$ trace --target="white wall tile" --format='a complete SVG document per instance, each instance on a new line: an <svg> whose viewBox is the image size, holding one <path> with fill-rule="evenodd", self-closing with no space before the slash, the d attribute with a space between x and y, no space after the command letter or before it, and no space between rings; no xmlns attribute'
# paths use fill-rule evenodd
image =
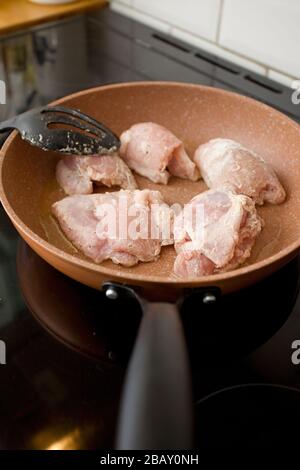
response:
<svg viewBox="0 0 300 470"><path fill-rule="evenodd" d="M223 13L221 21L220 40L220 44L230 49L250 58L291 75L300 77L300 64L298 48L300 41L300 29L299 25L300 11L300 0L224 0Z"/></svg>
<svg viewBox="0 0 300 470"><path fill-rule="evenodd" d="M134 7L146 14L153 16L185 30L211 40L215 40L216 39L221 0L132 0Z"/></svg>
<svg viewBox="0 0 300 470"><path fill-rule="evenodd" d="M295 77L289 76L270 69L267 74L268 77L291 88L293 88L293 82L294 82L298 79Z"/></svg>
<svg viewBox="0 0 300 470"><path fill-rule="evenodd" d="M176 28L171 28L171 34L180 39L186 42L202 49L217 56L221 57L255 72L266 76L266 68L263 66L245 58L241 57L226 50L215 44Z"/></svg>
<svg viewBox="0 0 300 470"><path fill-rule="evenodd" d="M171 34L180 39L263 75L266 75L274 80L289 86L293 80L300 78L300 60L297 53L297 46L300 42L300 27L298 28L297 20L300 16L300 0L170 0L111 0L111 8L148 25L154 28ZM222 10L219 44L216 43L218 26Z"/></svg>
<svg viewBox="0 0 300 470"><path fill-rule="evenodd" d="M149 16L145 14L128 7L126 5L119 2L111 2L110 7L111 9L127 16L145 24L163 32L168 33L170 32L171 27L170 25L159 20L153 17Z"/></svg>
<svg viewBox="0 0 300 470"><path fill-rule="evenodd" d="M110 4L111 2L111 4L116 3L114 4L121 3L122 3L128 6L131 6L132 4L132 0L111 0Z"/></svg>

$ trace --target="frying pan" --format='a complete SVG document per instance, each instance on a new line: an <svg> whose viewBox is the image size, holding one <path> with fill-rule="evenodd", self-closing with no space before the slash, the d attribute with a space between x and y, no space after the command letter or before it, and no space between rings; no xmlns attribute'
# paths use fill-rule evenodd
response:
<svg viewBox="0 0 300 470"><path fill-rule="evenodd" d="M218 89L198 85L166 82L141 82L104 86L77 93L59 100L55 104L77 108L101 121L118 135L133 124L142 121L154 121L167 127L184 142L191 155L198 145L212 138L221 137L234 139L260 154L273 166L287 192L287 200L279 206L266 205L257 209L265 222L265 226L256 243L249 261L240 268L233 271L190 280L175 278L171 272L175 256L173 247L164 247L158 262L142 263L132 268L124 268L107 261L97 266L79 253L64 237L50 214L51 204L65 196L55 182L55 167L60 156L29 146L15 133L9 137L2 149L0 163L0 197L5 210L22 237L46 261L65 274L95 289L103 288L112 302L119 295L134 296L145 311L128 369L121 408L117 446L122 449L187 448L192 446L191 384L183 332L178 312L179 301L192 289L201 289L203 302L215 301L218 295L244 288L266 277L292 259L300 250L300 126L277 111L252 99ZM168 203L184 203L206 188L203 182L193 182L172 178L167 186L155 184L141 177L136 177L140 188L159 189Z"/></svg>

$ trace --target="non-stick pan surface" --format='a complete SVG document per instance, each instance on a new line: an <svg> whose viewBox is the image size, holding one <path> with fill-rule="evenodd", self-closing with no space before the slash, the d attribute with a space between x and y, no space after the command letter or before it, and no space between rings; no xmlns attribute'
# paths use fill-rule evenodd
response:
<svg viewBox="0 0 300 470"><path fill-rule="evenodd" d="M279 206L265 205L257 210L265 221L265 226L255 245L250 260L239 269L230 272L192 280L179 280L172 275L172 268L175 255L173 247L164 248L158 261L150 263L142 263L130 269L117 266L109 261L96 265L83 256L65 239L50 213L51 204L65 195L55 182L55 166L59 156L30 146L15 134L8 139L1 152L0 197L5 208L22 237L48 262L71 277L93 287L99 287L104 279L115 279L133 284L143 284L177 286L195 286L216 285L226 292L248 285L269 274L286 262L298 252L300 245L300 126L275 110L251 99L221 90L197 85L162 82L145 82L105 86L81 92L62 99L56 103L78 108L103 122L118 134L133 124L142 121L154 121L167 127L181 139L191 155L198 145L212 138L221 137L234 139L262 155L275 169L287 192L287 200ZM167 186L155 184L141 177L137 177L140 188L159 189L168 203L186 203L191 197L207 188L202 181L195 183L173 177Z"/></svg>

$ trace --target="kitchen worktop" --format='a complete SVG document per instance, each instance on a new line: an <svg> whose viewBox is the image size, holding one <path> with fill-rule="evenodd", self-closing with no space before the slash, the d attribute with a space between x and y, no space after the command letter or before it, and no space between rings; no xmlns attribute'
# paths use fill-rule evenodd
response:
<svg viewBox="0 0 300 470"><path fill-rule="evenodd" d="M103 7L108 2L105 0L79 0L73 3L70 3L58 5L45 5L33 3L27 0L0 0L0 35L14 32L18 30L22 30L28 27L59 19L65 17L75 15L89 10Z"/></svg>

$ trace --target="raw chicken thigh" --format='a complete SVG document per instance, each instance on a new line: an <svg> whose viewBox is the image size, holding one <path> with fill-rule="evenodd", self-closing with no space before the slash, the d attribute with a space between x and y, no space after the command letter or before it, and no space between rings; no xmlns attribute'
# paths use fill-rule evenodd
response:
<svg viewBox="0 0 300 470"><path fill-rule="evenodd" d="M151 122L146 122L133 125L130 129L122 133L120 138L121 142L120 155L127 162L128 166L139 174L148 178L156 183L160 183L167 184L170 174L182 178L189 179L195 182L200 176L198 170L187 154L181 141L165 127Z"/></svg>
<svg viewBox="0 0 300 470"><path fill-rule="evenodd" d="M285 197L285 191L278 179L273 169L258 155L233 140L220 138L211 140L205 144L199 146L194 155L194 160L201 172L203 178L209 188L227 188L239 194L243 194L252 198L256 204L262 205L265 201L274 204L278 204L284 201Z"/></svg>
<svg viewBox="0 0 300 470"><path fill-rule="evenodd" d="M67 155L58 162L56 169L56 177L59 184L68 195L79 194L91 194L93 191L93 182L99 183L108 187L115 186L119 186L124 189L137 189L137 184L131 171L123 160L118 155L107 155L83 157Z"/></svg>
<svg viewBox="0 0 300 470"><path fill-rule="evenodd" d="M250 256L251 250L257 236L262 228L262 221L257 214L253 200L244 195L237 195L227 190L208 190L196 196L187 204L182 212L175 218L174 227L174 239L177 255L174 266L174 273L181 277L198 277L233 269L242 263Z"/></svg>
<svg viewBox="0 0 300 470"><path fill-rule="evenodd" d="M115 263L130 267L141 261L147 262L158 258L162 245L173 243L168 229L173 221L173 213L164 201L159 191L147 190L122 190L115 192L100 194L68 196L52 205L52 211L59 223L61 228L68 239L83 253L97 263L110 259Z"/></svg>

